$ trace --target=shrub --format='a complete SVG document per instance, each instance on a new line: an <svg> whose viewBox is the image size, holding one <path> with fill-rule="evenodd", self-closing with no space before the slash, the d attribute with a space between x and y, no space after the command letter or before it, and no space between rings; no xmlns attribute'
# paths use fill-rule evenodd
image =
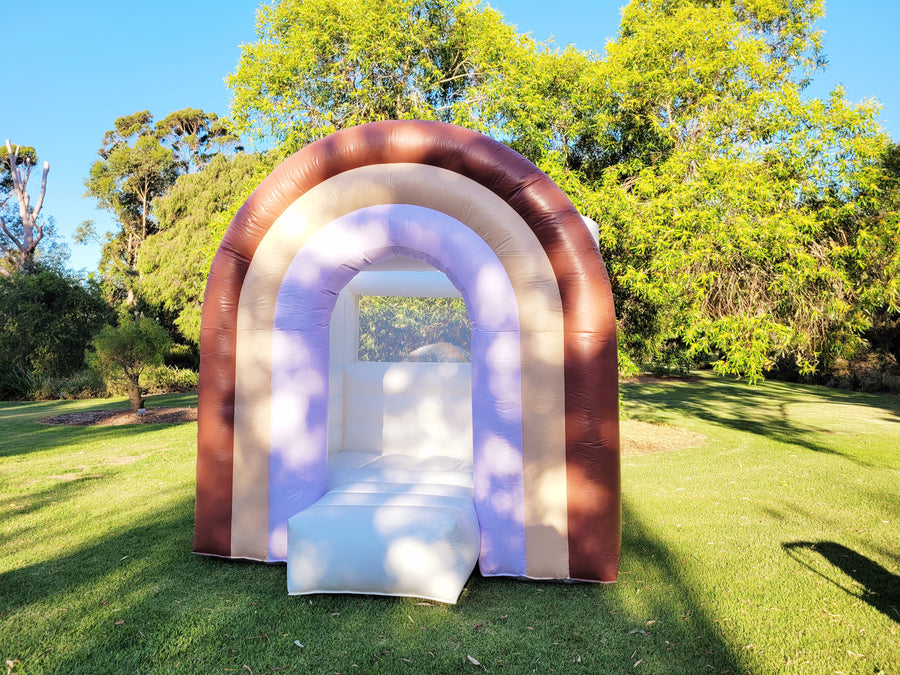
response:
<svg viewBox="0 0 900 675"><path fill-rule="evenodd" d="M0 365L0 400L30 400L39 385L39 378L33 373L18 366L7 363Z"/></svg>
<svg viewBox="0 0 900 675"><path fill-rule="evenodd" d="M198 373L194 370L183 368L176 368L163 365L147 368L141 375L140 383L145 392L149 394L170 393L184 393L196 390L198 383Z"/></svg>
<svg viewBox="0 0 900 675"><path fill-rule="evenodd" d="M67 376L47 376L39 379L31 395L34 400L75 399L85 399L102 398L109 395L107 388L102 378L95 372L89 368L85 368Z"/></svg>
<svg viewBox="0 0 900 675"><path fill-rule="evenodd" d="M0 277L0 356L5 364L7 386L23 395L24 373L34 373L37 377L70 375L83 367L85 349L93 335L110 319L110 310L102 300L95 286L83 283L77 278L55 269L43 269L31 275L17 274L8 278Z"/></svg>
<svg viewBox="0 0 900 675"><path fill-rule="evenodd" d="M199 367L199 354L196 348L190 345L180 344L172 344L164 355L164 364L169 367L197 371Z"/></svg>
<svg viewBox="0 0 900 675"><path fill-rule="evenodd" d="M106 326L92 341L93 350L88 353L87 357L90 367L98 373L109 386L118 381L124 381L131 408L135 412L144 406L143 390L140 381L142 373L149 367L162 365L163 355L171 344L171 340L163 328L154 320L144 317L139 317L134 320L125 319L116 327Z"/></svg>
<svg viewBox="0 0 900 675"><path fill-rule="evenodd" d="M872 350L864 353L851 360L837 359L826 383L827 386L866 392L883 392L900 393L900 366L893 354L878 350Z"/></svg>

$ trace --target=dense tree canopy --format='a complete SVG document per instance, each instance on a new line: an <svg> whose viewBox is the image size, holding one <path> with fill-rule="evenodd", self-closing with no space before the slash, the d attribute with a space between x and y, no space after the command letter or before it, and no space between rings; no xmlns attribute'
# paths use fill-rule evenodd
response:
<svg viewBox="0 0 900 675"><path fill-rule="evenodd" d="M486 20L500 21L496 13L463 0L286 0L261 7L257 21L258 42L244 46L237 70L226 80L234 93L233 117L244 131L255 128L259 134L275 138L286 151L294 151L310 141L341 129L375 120L412 118L454 121L454 107L478 78L479 65L472 60L473 24Z"/></svg>
<svg viewBox="0 0 900 675"><path fill-rule="evenodd" d="M100 206L114 215L120 227L118 231L107 235L100 266L107 293L115 301L124 300L128 306L134 306L139 300L141 270L138 266L139 251L145 242L161 229L154 209L156 200L168 192L180 175L199 173L218 154L238 150L239 146L227 120L198 109L188 108L170 114L155 124L149 111L142 111L115 119L114 128L106 133L98 153L100 157L92 166L89 177L85 181L86 195L95 198ZM92 224L88 223L78 233L85 240L93 235Z"/></svg>
<svg viewBox="0 0 900 675"><path fill-rule="evenodd" d="M824 100L803 98L805 81L822 60L812 22L822 11L822 2L748 1L736 3L669 2L633 1L624 11L620 33L597 72L608 91L602 110L603 140L594 155L599 173L578 166L580 182L588 187L582 205L600 224L601 238L616 283L623 331L629 352L646 360L673 343L687 347L688 354L710 354L719 371L757 377L787 354L801 372L812 372L835 356L852 350L870 319L871 304L863 302L860 276L845 263L845 247L858 248L859 227L848 227L847 217L862 207L859 198L879 176L877 160L887 143L874 121L874 106L849 104L839 89ZM605 161L603 150L610 151L614 162ZM867 268L885 261L867 260Z"/></svg>
<svg viewBox="0 0 900 675"><path fill-rule="evenodd" d="M31 274L16 274L7 278L0 278L0 370L13 369L42 376L61 376L68 375L83 367L85 349L93 334L110 319L109 309L103 301L97 288L57 269L37 269Z"/></svg>
<svg viewBox="0 0 900 675"><path fill-rule="evenodd" d="M257 18L258 42L244 46L237 69L227 80L234 94L232 115L240 129L277 144L283 155L338 129L374 120L417 117L450 121L482 131L520 151L550 175L585 214L596 220L616 299L623 366L689 364L708 359L721 372L757 378L776 366L812 374L896 325L900 309L898 152L876 125L874 104L849 104L840 88L823 99L809 98L804 88L825 61L815 22L823 10L823 0L632 0L624 9L619 34L603 55L538 42L519 34L483 3L457 0L282 0L262 6ZM240 201L265 172L238 161L211 160L207 153L197 166L209 165L195 177L183 176L152 212L160 230L138 262L147 294L178 318L181 331L194 340L203 268L200 242L207 236L207 256ZM157 139L171 130L170 147L199 153L216 120L206 116L203 129L188 124L199 117L185 110L157 128ZM191 280L172 284L173 248L185 254ZM121 138L141 138L123 120Z"/></svg>
<svg viewBox="0 0 900 675"><path fill-rule="evenodd" d="M205 167L219 152L235 149L241 149L238 143L238 138L232 131L228 120L219 118L215 113L206 113L201 109L187 108L169 114L162 120L156 123L155 130L157 137L173 150L183 173L195 173Z"/></svg>
<svg viewBox="0 0 900 675"><path fill-rule="evenodd" d="M154 206L154 213L158 223L159 232L148 238L139 253L136 267L141 276L140 293L149 306L171 316L179 332L191 343L199 344L201 304L212 253L218 241L210 230L225 212L232 214L249 192L274 165L274 159L247 153L233 156L215 155L200 173L182 175L163 197L159 198Z"/></svg>
<svg viewBox="0 0 900 675"><path fill-rule="evenodd" d="M619 319L623 363L689 362L710 357L720 372L758 377L778 363L807 374L854 350L880 307L896 307L897 211L884 198L885 165L879 161L888 141L874 122L875 106L849 104L839 89L823 100L806 98L802 89L823 60L813 23L823 3L765 0L725 3L682 0L634 0L624 10L620 33L603 58L569 49L560 51L520 40L495 61L498 76L483 81L481 102L470 111L468 123L509 143L544 169L600 227L601 247L612 277Z"/></svg>

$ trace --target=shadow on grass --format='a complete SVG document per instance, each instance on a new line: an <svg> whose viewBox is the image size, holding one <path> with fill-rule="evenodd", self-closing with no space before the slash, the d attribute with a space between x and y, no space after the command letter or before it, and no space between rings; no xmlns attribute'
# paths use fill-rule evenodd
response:
<svg viewBox="0 0 900 675"><path fill-rule="evenodd" d="M211 672L223 669L298 672L415 672L456 673L472 667L470 655L489 670L512 672L634 672L635 666L646 672L740 672L744 669L684 566L626 505L622 577L616 585L534 583L472 576L458 605L451 606L405 598L323 595L291 597L286 594L284 567L222 560L192 555L193 502L185 498L124 532L114 533L67 555L0 573L0 657L19 661L24 672Z"/></svg>
<svg viewBox="0 0 900 675"><path fill-rule="evenodd" d="M789 383L768 381L755 386L711 376L704 376L699 381L679 380L662 383L625 383L620 386L622 406L638 419L653 422L667 422L666 409L675 409L684 416L694 417L726 428L750 433L817 452L840 455L860 464L867 464L858 458L849 456L818 440L832 431L792 420L787 410L794 404L833 404L864 405L882 410L888 419L900 421L900 397L895 404L886 397Z"/></svg>
<svg viewBox="0 0 900 675"><path fill-rule="evenodd" d="M781 544L789 556L803 566L847 593L865 602L894 621L900 624L900 578L871 559L843 545L830 541L809 542L805 540ZM854 580L860 586L859 590L848 588L833 576L835 569ZM822 566L822 561L829 563L833 567Z"/></svg>

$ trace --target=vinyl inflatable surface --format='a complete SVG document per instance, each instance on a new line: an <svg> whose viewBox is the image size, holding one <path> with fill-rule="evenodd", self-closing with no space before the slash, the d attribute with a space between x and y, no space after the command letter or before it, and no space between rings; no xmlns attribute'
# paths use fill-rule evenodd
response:
<svg viewBox="0 0 900 675"><path fill-rule="evenodd" d="M289 550L301 549L309 570L309 554L350 510L362 513L347 497L329 497L329 443L328 439L331 321L337 296L358 273L396 257L421 261L446 275L465 302L472 325L471 357L472 497L477 520L476 545L462 545L463 561L476 555L484 575L614 582L620 558L621 518L615 318L608 278L598 249L573 205L548 177L510 148L472 131L437 122L393 121L369 124L339 132L306 147L279 166L243 205L226 233L211 267L202 316L196 511L194 550L200 554L271 561L288 559ZM446 495L438 494L432 509L450 539L473 529L465 507L448 508ZM346 527L373 526L380 513L406 514L403 504L367 497L366 515ZM396 531L424 536L433 531L428 522L408 523ZM390 555L391 540L370 540ZM308 546L288 532L307 532ZM355 589L349 581L345 592L379 592ZM465 561L452 572L464 577Z"/></svg>

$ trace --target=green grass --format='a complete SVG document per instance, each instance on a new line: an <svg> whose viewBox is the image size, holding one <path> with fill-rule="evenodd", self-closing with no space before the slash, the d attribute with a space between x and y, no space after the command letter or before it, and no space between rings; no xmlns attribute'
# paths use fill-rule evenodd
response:
<svg viewBox="0 0 900 675"><path fill-rule="evenodd" d="M36 418L124 402L0 403L0 665L13 673L271 673L443 673L476 672L640 673L899 672L900 651L900 399L775 383L753 387L705 377L699 381L623 385L623 416L685 427L708 437L703 447L623 459L624 545L620 581L613 585L527 583L473 576L455 607L407 599L349 596L288 597L283 566L230 562L191 554L196 425L75 428L40 426ZM157 397L149 405L194 403L193 397Z"/></svg>

